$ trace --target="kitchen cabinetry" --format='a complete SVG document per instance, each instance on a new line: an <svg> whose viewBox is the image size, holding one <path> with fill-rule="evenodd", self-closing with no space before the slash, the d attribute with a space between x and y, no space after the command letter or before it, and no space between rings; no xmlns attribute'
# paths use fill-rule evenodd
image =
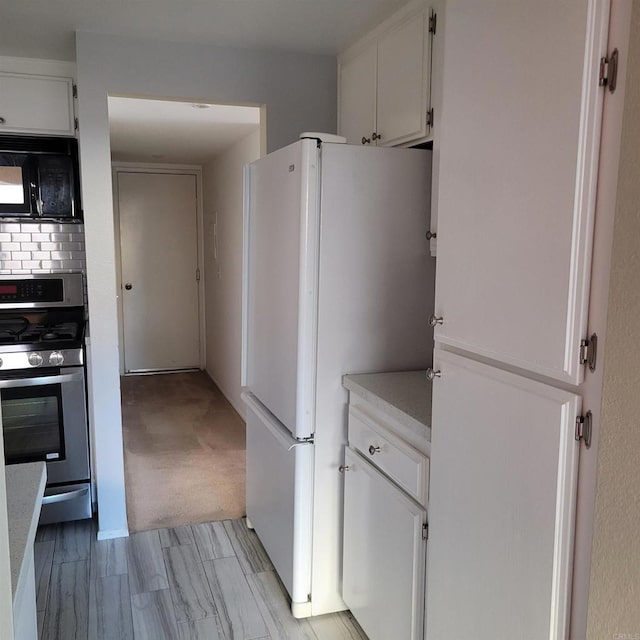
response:
<svg viewBox="0 0 640 640"><path fill-rule="evenodd" d="M428 487L429 479L429 430L427 426L429 411L429 391L424 372L400 373L345 376L344 383L350 391L348 447L345 448L344 477L343 599L371 640L417 640L423 637L424 627Z"/></svg>
<svg viewBox="0 0 640 640"><path fill-rule="evenodd" d="M0 72L0 133L13 133L59 135L71 136L75 134L75 122L73 104L73 79L65 77Z"/></svg>
<svg viewBox="0 0 640 640"><path fill-rule="evenodd" d="M414 5L393 17L341 55L338 62L339 88L339 131L350 144L365 144L393 146L423 141L429 138L432 115L430 105L431 48L430 26L433 22L430 10L424 4Z"/></svg>
<svg viewBox="0 0 640 640"><path fill-rule="evenodd" d="M426 629L428 639L473 637L478 640L504 640L510 638L562 640L578 627L571 618L577 484L581 443L589 413L582 414L582 385L585 369L581 342L587 338L587 318L603 89L598 86L600 58L606 54L609 0L530 3L524 0L510 2L454 0L447 3L442 76L444 80L437 160L438 260L436 280L432 464L430 483L430 526ZM550 78L562 79L549 92Z"/></svg>

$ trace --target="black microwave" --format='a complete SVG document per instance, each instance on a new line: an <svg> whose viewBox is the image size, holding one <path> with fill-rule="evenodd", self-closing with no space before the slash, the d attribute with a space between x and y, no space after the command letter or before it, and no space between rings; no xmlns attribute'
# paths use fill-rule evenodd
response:
<svg viewBox="0 0 640 640"><path fill-rule="evenodd" d="M82 220L77 142L75 138L22 136L0 136L0 217L40 220L44 219L71 222Z"/></svg>

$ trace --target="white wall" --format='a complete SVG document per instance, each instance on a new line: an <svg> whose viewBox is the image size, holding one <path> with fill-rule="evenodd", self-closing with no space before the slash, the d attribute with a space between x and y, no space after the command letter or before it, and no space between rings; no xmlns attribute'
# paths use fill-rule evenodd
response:
<svg viewBox="0 0 640 640"><path fill-rule="evenodd" d="M244 417L244 406L240 399L241 333L242 242L243 224L243 166L260 157L260 132L257 127L255 132L228 148L203 167L205 291L206 305L206 369L210 376L239 413ZM214 225L216 221L217 249L214 256Z"/></svg>
<svg viewBox="0 0 640 640"><path fill-rule="evenodd" d="M618 197L613 239L606 351L604 358L604 379L598 462L598 470L589 601L588 640L600 640L605 638L640 639L640 466L639 462L640 448L640 295L638 287L640 280L640 212L638 204L640 200L640 90L640 0L634 0L632 17L618 184Z"/></svg>
<svg viewBox="0 0 640 640"><path fill-rule="evenodd" d="M107 95L153 96L201 102L265 105L267 148L274 149L293 141L301 130L336 131L336 63L333 57L233 49L181 43L166 43L93 33L77 32L76 37L80 158L85 217L85 233L90 327L91 333L93 399L92 420L95 431L96 467L100 536L125 535L127 530L120 400L117 313L118 286L116 275Z"/></svg>

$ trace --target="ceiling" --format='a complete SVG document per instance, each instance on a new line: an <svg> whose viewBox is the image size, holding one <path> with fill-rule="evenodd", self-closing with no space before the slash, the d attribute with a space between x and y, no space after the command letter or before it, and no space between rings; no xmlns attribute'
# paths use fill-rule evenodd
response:
<svg viewBox="0 0 640 640"><path fill-rule="evenodd" d="M74 31L80 30L162 40L234 47L306 52L335 55L353 39L403 5L408 0L0 0L0 55L65 60L75 60Z"/></svg>
<svg viewBox="0 0 640 640"><path fill-rule="evenodd" d="M108 97L112 160L138 162L203 164L224 149L255 131L259 128L260 109L256 107L235 106L117 97Z"/></svg>

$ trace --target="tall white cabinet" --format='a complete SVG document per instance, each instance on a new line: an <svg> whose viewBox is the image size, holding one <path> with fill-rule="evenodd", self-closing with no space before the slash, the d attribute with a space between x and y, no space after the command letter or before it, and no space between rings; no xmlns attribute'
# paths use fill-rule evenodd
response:
<svg viewBox="0 0 640 640"><path fill-rule="evenodd" d="M434 382L427 621L427 640L470 637L480 640L568 638L569 626L576 483L580 444L574 437L581 410L580 389L585 373L581 343L586 337L590 271L603 89L599 85L599 61L606 53L609 0L553 2L449 0L446 7L442 108L438 164L438 260L436 278Z"/></svg>

